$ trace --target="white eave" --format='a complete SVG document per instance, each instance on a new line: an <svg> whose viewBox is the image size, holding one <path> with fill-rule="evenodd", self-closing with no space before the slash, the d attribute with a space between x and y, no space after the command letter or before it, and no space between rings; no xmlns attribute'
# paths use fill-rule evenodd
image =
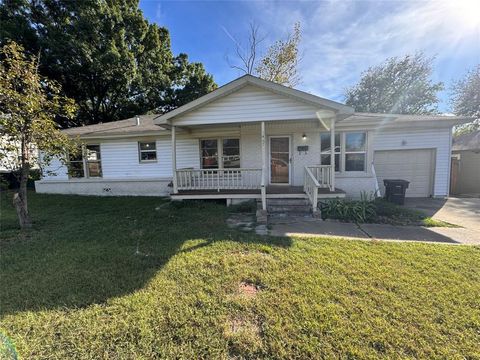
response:
<svg viewBox="0 0 480 360"><path fill-rule="evenodd" d="M388 128L441 128L450 127L461 124L467 123L473 121L473 119L469 117L465 117L438 115L418 115L369 113L354 112L355 113L338 122L338 127L379 128L377 127Z"/></svg>

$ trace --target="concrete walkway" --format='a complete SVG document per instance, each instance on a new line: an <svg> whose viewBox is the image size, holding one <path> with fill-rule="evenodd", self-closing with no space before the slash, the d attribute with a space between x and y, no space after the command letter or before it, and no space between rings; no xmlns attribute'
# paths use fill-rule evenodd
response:
<svg viewBox="0 0 480 360"><path fill-rule="evenodd" d="M465 228L429 228L417 226L397 226L382 224L363 224L359 225L351 223L345 223L329 220L325 221L307 217L294 217L290 216L287 218L272 218L269 223L271 227L270 235L275 236L333 237L341 237L354 239L367 240L371 239L393 241L421 241L441 243L460 244L480 245L480 234Z"/></svg>

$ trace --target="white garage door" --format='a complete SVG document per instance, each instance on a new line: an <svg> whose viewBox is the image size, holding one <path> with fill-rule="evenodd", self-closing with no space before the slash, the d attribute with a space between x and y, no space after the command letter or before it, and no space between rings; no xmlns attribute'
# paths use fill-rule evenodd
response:
<svg viewBox="0 0 480 360"><path fill-rule="evenodd" d="M374 156L374 164L380 188L384 195L384 190L383 179L403 179L410 182L409 187L406 192L406 197L427 197L431 196L433 192L434 156L434 151L427 149L417 149L413 150L401 150L375 151Z"/></svg>

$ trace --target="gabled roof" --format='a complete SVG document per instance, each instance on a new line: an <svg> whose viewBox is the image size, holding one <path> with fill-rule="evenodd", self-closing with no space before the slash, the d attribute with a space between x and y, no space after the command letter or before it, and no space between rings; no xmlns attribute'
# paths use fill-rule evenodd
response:
<svg viewBox="0 0 480 360"><path fill-rule="evenodd" d="M456 151L461 150L480 150L480 130L474 132L461 135L457 137L454 137L453 142L452 150Z"/></svg>
<svg viewBox="0 0 480 360"><path fill-rule="evenodd" d="M129 119L68 129L64 130L65 134L87 138L145 136L167 134L173 119L201 107L250 85L311 105L328 113L335 112L339 127L361 127L365 128L381 126L408 127L419 127L428 125L428 127L447 127L473 121L473 118L439 115L412 115L354 112L353 108L337 102L326 99L249 75L245 75L193 101L165 114L139 115L140 122L138 126L135 117Z"/></svg>
<svg viewBox="0 0 480 360"><path fill-rule="evenodd" d="M302 91L291 88L247 74L222 86L215 90L174 110L171 111L154 120L154 124L164 124L169 123L172 119L181 115L199 108L215 100L230 94L248 85L252 85L302 102L308 104L322 108L327 109L339 114L352 114L354 109L346 105L310 94Z"/></svg>

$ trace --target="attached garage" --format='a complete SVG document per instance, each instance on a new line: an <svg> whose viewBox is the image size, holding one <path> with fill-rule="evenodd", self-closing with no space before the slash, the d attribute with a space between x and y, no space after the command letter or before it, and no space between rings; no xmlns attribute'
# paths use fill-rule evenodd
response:
<svg viewBox="0 0 480 360"><path fill-rule="evenodd" d="M433 195L433 189L435 169L435 149L411 149L409 150L387 150L374 152L374 165L381 192L384 194L383 179L403 179L409 181L410 183L406 193L406 197L429 197Z"/></svg>

